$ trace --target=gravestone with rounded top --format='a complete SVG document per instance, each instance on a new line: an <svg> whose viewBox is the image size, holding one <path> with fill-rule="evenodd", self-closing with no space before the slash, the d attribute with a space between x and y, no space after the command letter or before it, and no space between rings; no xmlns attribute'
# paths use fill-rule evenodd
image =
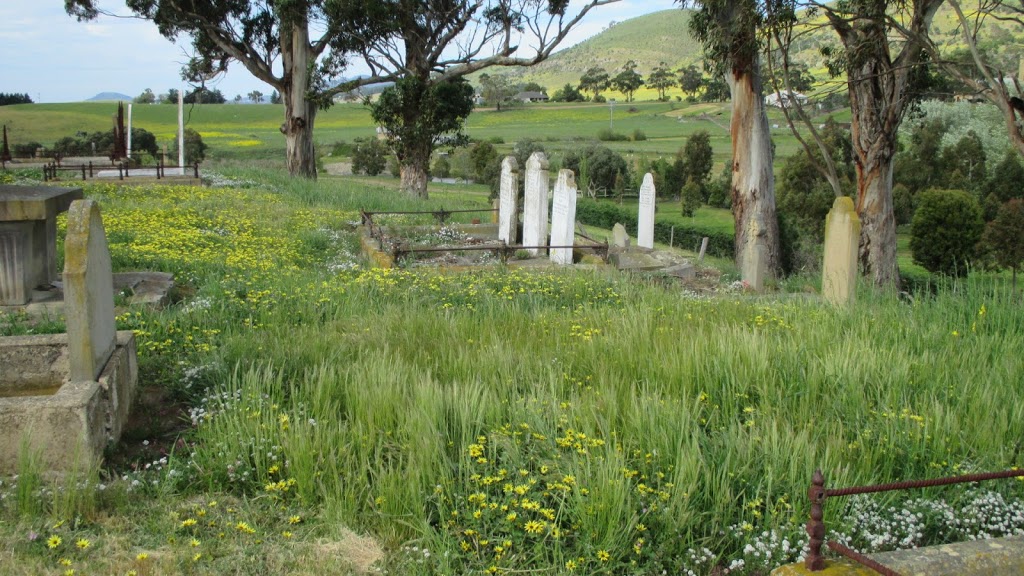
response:
<svg viewBox="0 0 1024 576"><path fill-rule="evenodd" d="M573 261L573 248L575 233L575 220L577 193L573 171L564 169L559 171L558 178L554 190L551 224L551 246L561 247L550 249L550 260L556 264L571 265Z"/></svg>
<svg viewBox="0 0 1024 576"><path fill-rule="evenodd" d="M512 245L516 241L518 211L517 200L519 181L519 170L515 157L509 156L503 160L501 170L499 200L499 216L498 239Z"/></svg>
<svg viewBox="0 0 1024 576"><path fill-rule="evenodd" d="M543 152L534 152L527 161L523 216L524 220L522 245L530 247L547 246L548 232L548 189L549 183L548 166L548 160ZM528 248L529 252L535 255L539 254L540 250L536 248Z"/></svg>
<svg viewBox="0 0 1024 576"><path fill-rule="evenodd" d="M655 203L656 191L652 173L647 173L644 177L639 194L639 203L637 245L644 248L654 249L654 242Z"/></svg>
<svg viewBox="0 0 1024 576"><path fill-rule="evenodd" d="M853 200L849 197L840 197L835 199L833 206L826 219L823 270L822 293L825 300L835 305L844 306L853 302L856 284L858 252L861 224L854 207Z"/></svg>
<svg viewBox="0 0 1024 576"><path fill-rule="evenodd" d="M72 382L96 380L114 350L116 343L112 265L98 204L91 200L75 200L69 209L65 249L65 266L64 270L65 310L69 349L69 377Z"/></svg>

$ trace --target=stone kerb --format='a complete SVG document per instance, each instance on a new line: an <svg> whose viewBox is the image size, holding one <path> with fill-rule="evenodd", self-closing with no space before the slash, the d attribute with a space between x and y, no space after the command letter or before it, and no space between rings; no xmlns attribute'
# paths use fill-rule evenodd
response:
<svg viewBox="0 0 1024 576"><path fill-rule="evenodd" d="M522 245L527 246L547 246L548 232L548 188L549 184L548 161L543 152L535 152L529 158L526 165L526 174L523 216L524 221ZM532 248L528 251L535 255L540 254L540 249Z"/></svg>
<svg viewBox="0 0 1024 576"><path fill-rule="evenodd" d="M852 199L848 197L840 197L835 199L833 206L826 218L822 287L822 293L825 300L837 306L846 306L853 302L857 277L857 267L859 240L861 224L854 207Z"/></svg>
<svg viewBox="0 0 1024 576"><path fill-rule="evenodd" d="M1024 575L1024 536L971 541L906 550L869 554L869 558L903 575L952 576ZM847 559L827 560L825 570L811 572L802 563L783 566L772 571L771 576L877 576L878 572Z"/></svg>
<svg viewBox="0 0 1024 576"><path fill-rule="evenodd" d="M575 220L577 193L573 171L564 169L559 171L558 178L555 186L551 221L551 246L566 246L570 248L551 248L550 253L550 260L556 264L571 265L573 261L573 251L571 247L574 243L575 233Z"/></svg>
<svg viewBox="0 0 1024 576"><path fill-rule="evenodd" d="M509 244L514 244L516 240L518 212L517 198L519 183L519 170L516 158L509 156L502 161L500 182L499 203L498 239Z"/></svg>
<svg viewBox="0 0 1024 576"><path fill-rule="evenodd" d="M91 200L75 200L69 210L65 250L64 286L65 292L65 311L69 348L69 381L95 381L113 352L116 344L112 265L98 204Z"/></svg>
<svg viewBox="0 0 1024 576"><path fill-rule="evenodd" d="M654 242L655 206L656 190L652 173L647 173L644 177L639 194L639 203L637 245L644 248L654 249Z"/></svg>

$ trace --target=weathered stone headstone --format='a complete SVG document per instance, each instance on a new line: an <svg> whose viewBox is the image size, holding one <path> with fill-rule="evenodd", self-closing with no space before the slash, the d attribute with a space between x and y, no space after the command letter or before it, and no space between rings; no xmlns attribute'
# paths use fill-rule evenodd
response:
<svg viewBox="0 0 1024 576"><path fill-rule="evenodd" d="M613 226L612 233L612 238L611 242L613 247L618 248L628 248L630 245L630 238L626 229L621 223L617 223Z"/></svg>
<svg viewBox="0 0 1024 576"><path fill-rule="evenodd" d="M519 176L518 165L514 157L508 156L502 161L500 182L499 205L498 239L509 244L514 244L516 239L518 211L517 200Z"/></svg>
<svg viewBox="0 0 1024 576"><path fill-rule="evenodd" d="M857 275L858 249L861 225L859 218L856 213L852 199L848 197L840 197L835 199L833 206L826 218L822 290L824 300L839 306L847 305L853 302Z"/></svg>
<svg viewBox="0 0 1024 576"><path fill-rule="evenodd" d="M70 206L65 244L65 266L63 275L65 295L65 311L69 348L70 381L95 381L113 352L116 344L112 265L98 204L91 200L77 200Z"/></svg>
<svg viewBox="0 0 1024 576"><path fill-rule="evenodd" d="M653 249L654 245L655 202L656 192L652 173L647 173L644 177L639 194L639 206L637 240L637 245L641 247Z"/></svg>
<svg viewBox="0 0 1024 576"><path fill-rule="evenodd" d="M577 192L574 174L571 170L564 169L559 171L558 178L554 191L551 222L551 246L568 246L568 248L554 248L550 250L550 260L556 264L571 265L573 260L573 249L574 239Z"/></svg>
<svg viewBox="0 0 1024 576"><path fill-rule="evenodd" d="M535 152L529 158L526 165L526 175L524 205L523 215L524 221L522 245L527 246L547 246L548 232L548 162L544 152ZM540 249L530 248L530 252L535 255L540 253Z"/></svg>

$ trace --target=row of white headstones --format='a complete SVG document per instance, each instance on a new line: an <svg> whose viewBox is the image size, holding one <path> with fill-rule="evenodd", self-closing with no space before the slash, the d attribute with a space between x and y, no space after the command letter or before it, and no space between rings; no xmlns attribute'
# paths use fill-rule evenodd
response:
<svg viewBox="0 0 1024 576"><path fill-rule="evenodd" d="M577 192L574 173L567 169L560 170L554 187L550 219L550 245L548 241L549 165L544 152L534 152L526 163L522 246L533 255L538 255L542 249L547 248L552 262L559 264L572 264L572 248L575 236L575 220ZM518 190L520 171L514 156L503 159L500 179L498 235L499 240L514 245L518 224ZM655 188L652 174L647 173L640 188L637 245L641 247L654 249Z"/></svg>
<svg viewBox="0 0 1024 576"><path fill-rule="evenodd" d="M560 169L554 189L551 213L550 245L548 242L548 197L549 181L548 162L544 152L534 152L526 163L522 246L535 256L547 247L551 262L567 265L571 264L575 233L575 220L577 193L574 174L571 170ZM851 199L843 197L837 199L827 218L822 290L825 300L841 305L852 303L857 273L857 251L860 228L860 222ZM502 161L499 204L499 240L514 245L517 231L519 168L514 157L509 156ZM639 192L637 246L653 249L656 191L652 174L646 173ZM754 290L760 290L764 279L763 256L755 251L746 258L742 277Z"/></svg>

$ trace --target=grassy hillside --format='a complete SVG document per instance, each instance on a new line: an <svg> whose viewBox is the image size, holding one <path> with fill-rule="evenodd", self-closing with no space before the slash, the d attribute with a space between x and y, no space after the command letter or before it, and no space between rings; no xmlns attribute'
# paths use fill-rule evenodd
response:
<svg viewBox="0 0 1024 576"><path fill-rule="evenodd" d="M547 61L530 68L514 71L511 76L524 81L534 81L553 90L567 83L577 84L583 72L593 66L600 66L611 72L620 68L630 59L637 63L639 73L646 77L653 68L664 62L672 69L701 62L700 47L689 33L690 11L676 10L664 10L617 23L595 36L570 48L558 52Z"/></svg>
<svg viewBox="0 0 1024 576"><path fill-rule="evenodd" d="M577 84L581 76L589 67L600 66L611 72L619 69L629 60L636 61L640 74L645 76L663 61L673 70L691 64L701 65L703 58L700 46L689 33L690 11L672 9L652 13L617 23L576 46L557 52L547 61L530 68L506 72L510 77L523 82L534 81L553 91L568 83ZM1010 72L1017 71L1024 44L1024 28L1010 23L989 21L979 36L979 44L995 67ZM819 83L829 82L829 76L819 49L825 46L838 45L838 40L821 15L809 21L806 31L794 43L793 61L806 64ZM954 12L946 6L933 18L932 35L945 53L967 49L961 38ZM643 88L636 95L639 100L655 98L655 90ZM682 94L677 89L671 95Z"/></svg>

